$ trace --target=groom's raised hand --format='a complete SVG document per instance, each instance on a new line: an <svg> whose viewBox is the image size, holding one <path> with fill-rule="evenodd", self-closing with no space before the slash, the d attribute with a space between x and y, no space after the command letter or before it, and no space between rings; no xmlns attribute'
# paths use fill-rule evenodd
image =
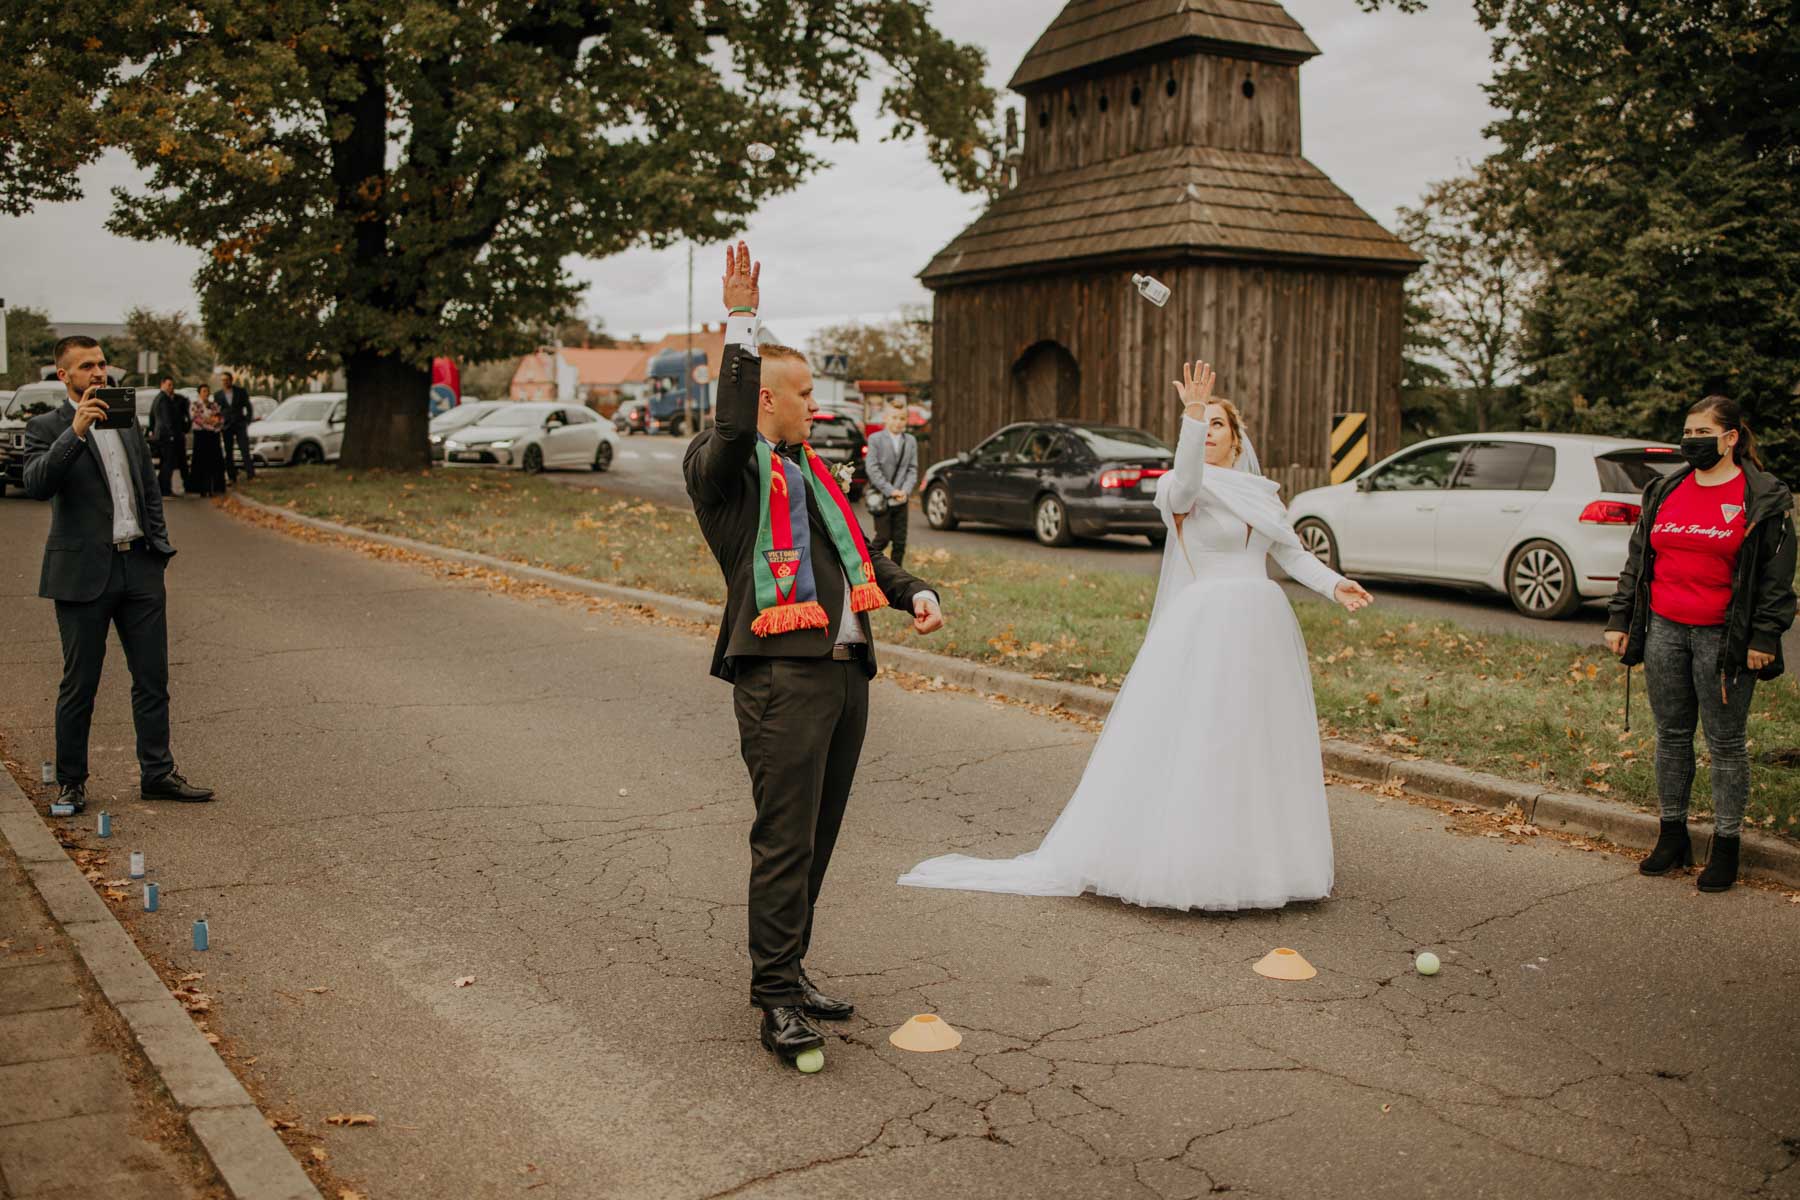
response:
<svg viewBox="0 0 1800 1200"><path fill-rule="evenodd" d="M723 302L728 311L736 309L758 310L760 297L760 262L753 263L746 243L741 240L734 246L727 245L725 273L722 280Z"/></svg>
<svg viewBox="0 0 1800 1200"><path fill-rule="evenodd" d="M913 610L915 618L915 631L921 635L935 632L944 627L944 619L938 603L934 595L930 593L921 593L913 598Z"/></svg>

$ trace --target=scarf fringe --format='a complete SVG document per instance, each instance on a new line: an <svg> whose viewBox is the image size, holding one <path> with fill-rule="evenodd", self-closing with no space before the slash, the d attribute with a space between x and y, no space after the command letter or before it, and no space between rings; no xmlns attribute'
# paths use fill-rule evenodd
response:
<svg viewBox="0 0 1800 1200"><path fill-rule="evenodd" d="M772 636L810 628L829 628L830 621L823 607L817 601L808 601L797 604L781 605L763 610L753 622L751 629L753 634L760 637Z"/></svg>
<svg viewBox="0 0 1800 1200"><path fill-rule="evenodd" d="M853 587L851 595L852 612L860 613L888 607L888 599L878 584L871 582Z"/></svg>

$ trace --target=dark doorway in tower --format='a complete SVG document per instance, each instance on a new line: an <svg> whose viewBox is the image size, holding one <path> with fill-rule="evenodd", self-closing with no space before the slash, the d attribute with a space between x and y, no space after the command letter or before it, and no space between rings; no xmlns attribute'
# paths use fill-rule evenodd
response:
<svg viewBox="0 0 1800 1200"><path fill-rule="evenodd" d="M1042 341L1031 346L1013 366L1011 419L1066 420L1080 417L1080 369L1075 359L1066 348L1054 341Z"/></svg>

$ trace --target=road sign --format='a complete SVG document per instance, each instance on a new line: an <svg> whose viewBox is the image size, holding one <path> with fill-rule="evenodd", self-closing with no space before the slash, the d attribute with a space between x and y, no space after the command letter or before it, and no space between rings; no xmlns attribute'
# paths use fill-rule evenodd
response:
<svg viewBox="0 0 1800 1200"><path fill-rule="evenodd" d="M1367 463L1369 455L1369 430L1367 412L1333 413L1329 444L1330 448L1330 483L1335 484L1344 482L1352 477Z"/></svg>
<svg viewBox="0 0 1800 1200"><path fill-rule="evenodd" d="M844 354L827 354L822 357L822 374L828 377L841 378L848 378L848 356Z"/></svg>
<svg viewBox="0 0 1800 1200"><path fill-rule="evenodd" d="M139 350L138 355L138 365L137 370L139 374L147 374L157 371L159 366L159 353L151 350Z"/></svg>
<svg viewBox="0 0 1800 1200"><path fill-rule="evenodd" d="M0 298L0 375L8 371L6 317L4 300Z"/></svg>
<svg viewBox="0 0 1800 1200"><path fill-rule="evenodd" d="M710 382L710 372L708 366L704 363L699 363L692 368L692 379L695 384L705 386Z"/></svg>

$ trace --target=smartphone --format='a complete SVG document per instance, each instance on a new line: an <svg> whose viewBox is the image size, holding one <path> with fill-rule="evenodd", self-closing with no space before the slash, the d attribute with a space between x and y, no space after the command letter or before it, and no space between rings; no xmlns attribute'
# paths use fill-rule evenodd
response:
<svg viewBox="0 0 1800 1200"><path fill-rule="evenodd" d="M136 390L128 387L104 387L96 390L95 397L108 405L106 416L95 425L99 428L119 430L130 429L136 425Z"/></svg>

